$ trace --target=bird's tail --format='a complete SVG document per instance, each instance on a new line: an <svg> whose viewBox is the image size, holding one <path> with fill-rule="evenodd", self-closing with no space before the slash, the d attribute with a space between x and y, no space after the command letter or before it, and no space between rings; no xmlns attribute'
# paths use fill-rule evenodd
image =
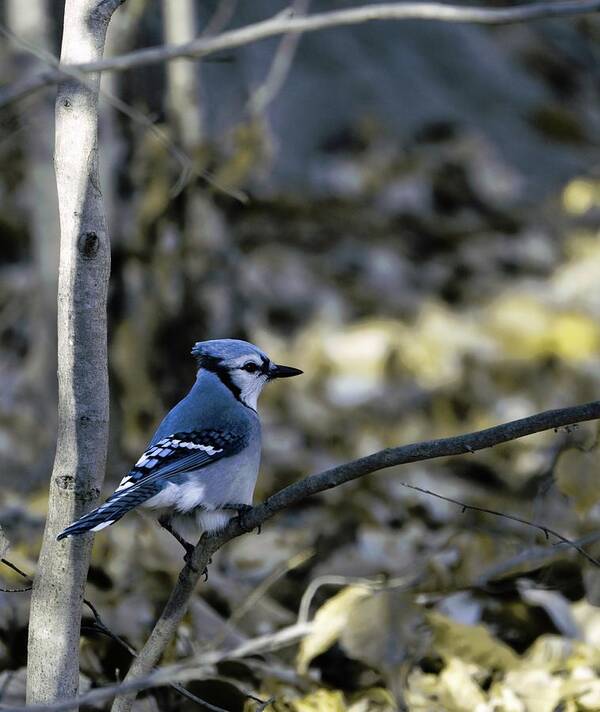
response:
<svg viewBox="0 0 600 712"><path fill-rule="evenodd" d="M118 514L103 508L104 504L83 516L65 529L57 536L57 541L67 537L79 535L89 531L99 531L104 528L111 525L123 516L127 512L124 511Z"/></svg>
<svg viewBox="0 0 600 712"><path fill-rule="evenodd" d="M84 515L65 529L57 536L57 540L72 536L77 536L89 531L97 532L113 524L120 519L129 511L156 494L159 489L155 484L147 483L143 486L139 486L113 494L104 504Z"/></svg>

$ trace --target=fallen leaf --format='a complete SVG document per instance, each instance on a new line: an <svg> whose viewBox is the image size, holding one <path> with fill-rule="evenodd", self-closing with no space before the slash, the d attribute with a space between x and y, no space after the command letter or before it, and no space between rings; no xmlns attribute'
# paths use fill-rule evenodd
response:
<svg viewBox="0 0 600 712"><path fill-rule="evenodd" d="M348 586L327 601L316 613L314 619L314 625L312 631L302 640L297 659L297 668L300 673L306 673L310 663L314 658L327 650L333 643L337 641L348 624L350 619L354 614L357 604L371 596L372 592L363 587L355 586Z"/></svg>
<svg viewBox="0 0 600 712"><path fill-rule="evenodd" d="M520 661L518 656L508 645L497 639L482 625L471 626L458 623L437 612L433 611L426 615L434 635L433 647L439 655L448 659L456 657L468 662L473 662L483 667L505 671L517 667Z"/></svg>

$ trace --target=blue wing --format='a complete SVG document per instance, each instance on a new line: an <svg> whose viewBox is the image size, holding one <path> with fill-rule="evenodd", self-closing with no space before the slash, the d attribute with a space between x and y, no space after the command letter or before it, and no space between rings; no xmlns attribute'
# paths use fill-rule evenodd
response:
<svg viewBox="0 0 600 712"><path fill-rule="evenodd" d="M184 433L177 433L163 438L148 448L128 474L122 480L115 492L99 507L86 514L58 535L57 540L89 531L98 531L116 522L129 511L160 492L166 481L184 473L195 471L222 458L234 455L244 447L245 439L241 436L214 430L204 430Z"/></svg>

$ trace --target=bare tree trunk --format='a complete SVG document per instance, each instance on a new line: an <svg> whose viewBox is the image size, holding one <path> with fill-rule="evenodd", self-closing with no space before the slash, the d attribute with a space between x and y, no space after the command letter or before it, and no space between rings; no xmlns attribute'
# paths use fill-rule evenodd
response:
<svg viewBox="0 0 600 712"><path fill-rule="evenodd" d="M214 264L220 264L223 272L228 267L227 256L231 254L230 237L225 229L223 219L212 198L192 180L185 188L184 217L183 233L185 244L192 247L193 260L186 257L187 265L186 272L195 283L205 285L204 299L209 306L207 311L210 316L207 326L208 332L213 334L235 332L238 328L230 276L214 280ZM172 62L167 65L167 115L175 136L193 162L194 171L202 172L205 168L202 148L205 137L199 62ZM197 3L193 0L161 0L164 25L164 40L167 45L180 45L191 41L200 34L196 15Z"/></svg>
<svg viewBox="0 0 600 712"><path fill-rule="evenodd" d="M99 75L91 74L84 85L75 80L63 81L59 86L56 102L55 164L61 233L58 296L58 350L59 416L57 449L50 487L48 515L32 597L29 631L27 702L48 702L76 695L79 681L79 643L82 597L88 569L92 538L88 536L57 542L55 537L63 528L89 508L98 495L104 474L108 429L108 389L106 335L106 302L110 263L110 247L99 185L97 151L97 110ZM65 64L100 60L102 56L107 25L120 0L66 0L61 60Z"/></svg>
<svg viewBox="0 0 600 712"><path fill-rule="evenodd" d="M199 88L197 79L199 68L197 63L182 61L169 63L167 67L168 82L167 89L168 113L170 121L174 125L184 147L188 152L198 148L201 142L203 130L199 99ZM162 7L165 39L167 44L176 45L193 40L198 35L194 0L162 0Z"/></svg>

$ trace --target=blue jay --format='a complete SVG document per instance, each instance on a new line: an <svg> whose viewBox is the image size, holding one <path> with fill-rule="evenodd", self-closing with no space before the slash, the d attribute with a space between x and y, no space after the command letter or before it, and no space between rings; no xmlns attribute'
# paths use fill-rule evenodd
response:
<svg viewBox="0 0 600 712"><path fill-rule="evenodd" d="M234 513L241 514L250 509L259 467L261 444L261 431L257 408L258 397L266 383L273 379L295 376L303 373L299 369L275 364L256 346L242 340L222 339L195 343L192 350L199 367L196 380L191 390L164 418L146 450L107 501L69 526L58 536L58 540L90 531L98 531L115 523L129 511L139 506L157 510L160 524L176 538L186 550L186 562L194 549L173 526L191 519L204 531L211 532L223 528Z"/></svg>

